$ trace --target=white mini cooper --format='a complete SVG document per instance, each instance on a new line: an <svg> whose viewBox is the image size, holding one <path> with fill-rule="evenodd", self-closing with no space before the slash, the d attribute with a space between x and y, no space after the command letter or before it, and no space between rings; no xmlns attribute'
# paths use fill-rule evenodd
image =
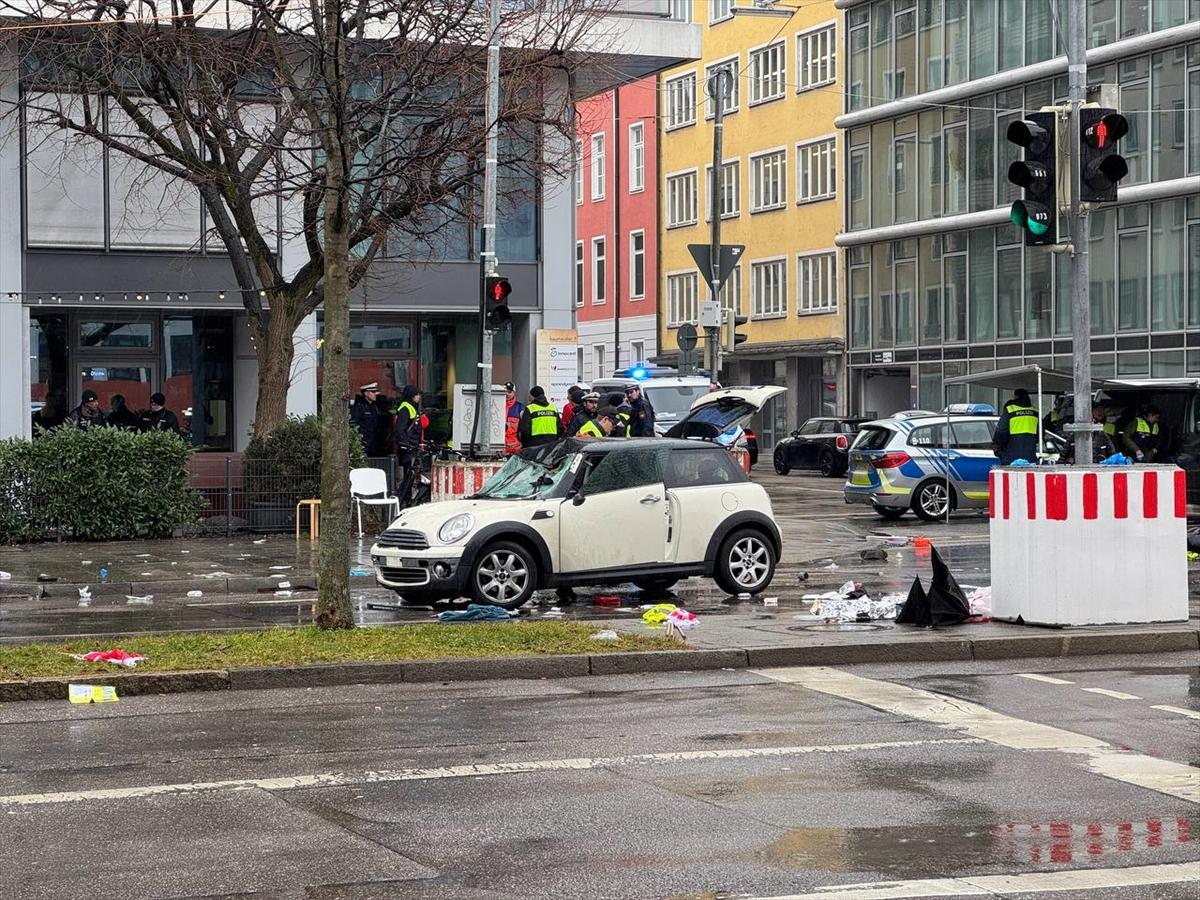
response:
<svg viewBox="0 0 1200 900"><path fill-rule="evenodd" d="M771 582L782 545L766 490L748 479L727 450L707 441L641 438L582 441L572 439L513 455L474 497L406 509L377 540L370 551L378 582L412 604L463 596L509 609L523 605L538 588L632 582L645 590L665 590L687 576L710 576L727 593L761 593Z"/></svg>

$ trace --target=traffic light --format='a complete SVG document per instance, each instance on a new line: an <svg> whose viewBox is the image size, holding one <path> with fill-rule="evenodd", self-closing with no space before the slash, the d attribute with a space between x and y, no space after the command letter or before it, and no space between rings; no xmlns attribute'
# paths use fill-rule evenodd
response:
<svg viewBox="0 0 1200 900"><path fill-rule="evenodd" d="M486 311L488 329L495 331L502 330L511 323L512 318L508 303L508 299L512 291L511 284L507 278L500 276L487 276L485 283Z"/></svg>
<svg viewBox="0 0 1200 900"><path fill-rule="evenodd" d="M1024 189L1024 199L1013 202L1010 214L1011 221L1025 232L1025 244L1030 247L1057 244L1056 139L1055 113L1038 111L1010 124L1006 134L1007 140L1024 148L1024 158L1011 164L1008 173L1008 180Z"/></svg>
<svg viewBox="0 0 1200 900"><path fill-rule="evenodd" d="M737 328L749 322L748 316L735 313L726 307L722 312L722 347L725 352L733 352L738 345L748 340L748 335L737 332Z"/></svg>
<svg viewBox="0 0 1200 900"><path fill-rule="evenodd" d="M1117 152L1116 143L1129 132L1128 123L1124 116L1109 108L1083 107L1080 111L1080 165L1080 202L1111 202L1117 200L1117 183L1128 174L1128 162Z"/></svg>

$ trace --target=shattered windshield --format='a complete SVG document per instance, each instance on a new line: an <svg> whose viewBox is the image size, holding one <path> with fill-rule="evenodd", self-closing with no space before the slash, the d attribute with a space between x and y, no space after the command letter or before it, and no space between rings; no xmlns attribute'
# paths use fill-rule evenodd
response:
<svg viewBox="0 0 1200 900"><path fill-rule="evenodd" d="M555 496L558 488L577 467L579 459L578 454L542 456L538 459L524 453L510 457L499 471L489 479L482 489L475 497L482 499L543 499Z"/></svg>

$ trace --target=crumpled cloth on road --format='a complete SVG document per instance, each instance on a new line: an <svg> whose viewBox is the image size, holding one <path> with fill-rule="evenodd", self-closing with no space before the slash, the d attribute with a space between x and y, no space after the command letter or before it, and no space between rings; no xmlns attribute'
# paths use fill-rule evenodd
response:
<svg viewBox="0 0 1200 900"><path fill-rule="evenodd" d="M93 662L107 662L127 668L133 668L146 659L144 655L136 653L130 653L118 648L105 651L93 651L86 654L69 654L74 658L82 661Z"/></svg>
<svg viewBox="0 0 1200 900"><path fill-rule="evenodd" d="M895 618L899 606L905 599L903 595L891 595L875 601L865 591L860 583L848 581L837 590L818 595L803 595L803 600L812 602L809 613L827 623L840 623L863 622Z"/></svg>
<svg viewBox="0 0 1200 900"><path fill-rule="evenodd" d="M465 610L452 610L439 613L437 617L439 621L448 622L482 620L507 620L514 615L499 607L482 604L469 604Z"/></svg>
<svg viewBox="0 0 1200 900"><path fill-rule="evenodd" d="M668 626L684 631L689 630L699 624L699 619L695 614L682 608L676 608L669 613L667 617Z"/></svg>
<svg viewBox="0 0 1200 900"><path fill-rule="evenodd" d="M664 623L673 612L677 610L676 605L668 603L651 605L643 614L642 619L648 625L656 627Z"/></svg>

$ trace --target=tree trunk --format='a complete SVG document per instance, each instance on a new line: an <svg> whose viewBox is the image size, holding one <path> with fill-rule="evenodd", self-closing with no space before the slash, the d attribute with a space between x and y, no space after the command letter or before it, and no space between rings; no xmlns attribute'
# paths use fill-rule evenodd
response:
<svg viewBox="0 0 1200 900"><path fill-rule="evenodd" d="M253 437L264 438L285 421L287 414L287 397L294 354L294 328L284 314L271 312L265 329L259 327L255 319L251 319L251 334L258 361L258 380Z"/></svg>

